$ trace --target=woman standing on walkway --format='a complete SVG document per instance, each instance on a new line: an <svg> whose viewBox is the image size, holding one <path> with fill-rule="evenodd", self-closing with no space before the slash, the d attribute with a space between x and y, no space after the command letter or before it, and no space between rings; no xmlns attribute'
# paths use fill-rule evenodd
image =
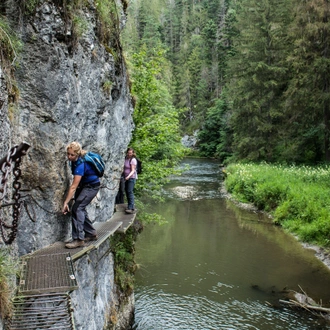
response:
<svg viewBox="0 0 330 330"><path fill-rule="evenodd" d="M134 200L134 192L133 192L137 177L136 167L137 165L137 161L135 152L133 148L128 148L127 151L124 164L125 189L126 196L128 204L127 209L124 211L129 214L134 213L135 209Z"/></svg>
<svg viewBox="0 0 330 330"><path fill-rule="evenodd" d="M87 153L78 142L72 142L66 147L68 160L71 162L72 167L73 181L70 187L62 209L63 214L67 214L69 212L69 208L68 204L74 195L74 203L72 209L72 242L66 244L66 248L76 248L84 245L85 241L97 240L96 231L89 218L86 208L97 194L100 188L100 179L92 165L81 158Z"/></svg>

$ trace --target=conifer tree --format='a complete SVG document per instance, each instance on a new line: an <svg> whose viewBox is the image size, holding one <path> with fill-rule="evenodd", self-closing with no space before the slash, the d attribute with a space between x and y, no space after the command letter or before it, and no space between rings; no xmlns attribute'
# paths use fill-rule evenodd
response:
<svg viewBox="0 0 330 330"><path fill-rule="evenodd" d="M230 127L228 124L229 105L224 92L222 97L218 99L213 107L209 109L207 115L203 128L199 133L199 149L202 156L211 157L215 157L219 158L223 161L231 157L232 152L231 147L231 143L232 133Z"/></svg>
<svg viewBox="0 0 330 330"><path fill-rule="evenodd" d="M170 0L168 3L168 9L165 15L164 38L170 50L168 57L173 65L173 76L174 80L173 85L174 104L187 110L182 116L182 122L184 131L190 131L198 128L205 118L207 109L214 104L214 98L220 95L223 84L223 70L222 66L223 37L221 31L224 24L228 0L223 1L217 0Z"/></svg>
<svg viewBox="0 0 330 330"><path fill-rule="evenodd" d="M233 148L237 157L252 160L265 160L270 161L275 160L277 156L276 152L280 129L283 122L282 99L287 82L287 68L285 64L286 52L287 52L285 40L287 23L289 19L289 12L290 0L265 0L261 2L257 0L242 0L237 11L237 21L235 25L239 33L234 42L235 54L229 61L229 76L228 95L233 102L231 123L234 134Z"/></svg>
<svg viewBox="0 0 330 330"><path fill-rule="evenodd" d="M325 160L330 161L330 147L329 143L330 133L330 53L329 49L330 41L330 2L323 0L295 0L295 20L292 22L290 30L290 42L294 47L288 59L292 72L292 78L286 96L286 115L288 119L286 129L287 133L285 142L286 158L297 161L310 162L322 161L325 154Z"/></svg>
<svg viewBox="0 0 330 330"><path fill-rule="evenodd" d="M230 58L234 54L234 50L232 46L233 40L237 32L232 26L236 20L236 11L231 5L231 0L225 0L223 6L219 8L220 11L219 16L217 34L217 46L214 51L212 62L212 72L215 72L214 76L218 78L213 80L214 86L214 90L212 100L215 96L214 106L207 108L205 122L199 133L199 148L202 155L210 157L218 157L223 161L231 157L232 153L232 143L233 133L229 121L230 115L230 105L225 90L227 63Z"/></svg>

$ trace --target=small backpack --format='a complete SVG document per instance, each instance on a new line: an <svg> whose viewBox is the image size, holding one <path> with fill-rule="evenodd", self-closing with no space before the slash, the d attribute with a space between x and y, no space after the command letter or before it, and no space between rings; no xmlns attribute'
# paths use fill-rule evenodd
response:
<svg viewBox="0 0 330 330"><path fill-rule="evenodd" d="M137 174L141 174L142 172L142 161L140 159L136 158L137 162L137 166L136 168Z"/></svg>
<svg viewBox="0 0 330 330"><path fill-rule="evenodd" d="M137 160L136 171L137 174L141 174L142 172L142 162L139 158L135 157L133 157Z"/></svg>
<svg viewBox="0 0 330 330"><path fill-rule="evenodd" d="M84 160L92 164L98 176L101 177L104 175L105 165L105 164L102 158L99 154L91 152L87 152L85 156L83 156Z"/></svg>

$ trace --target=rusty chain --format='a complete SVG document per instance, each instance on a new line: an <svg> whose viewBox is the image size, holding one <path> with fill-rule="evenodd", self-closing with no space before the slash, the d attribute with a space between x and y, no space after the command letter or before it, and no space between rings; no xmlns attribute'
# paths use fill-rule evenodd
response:
<svg viewBox="0 0 330 330"><path fill-rule="evenodd" d="M2 238L5 244L11 244L16 237L17 233L17 228L20 212L21 205L20 202L20 194L19 192L21 185L19 181L21 175L20 164L22 158L18 157L15 162L14 168L13 169L14 179L12 187L13 187L13 192L12 199L15 201L12 204L13 211L12 212L12 220L11 224L6 223L3 219L0 218L0 226ZM0 198L1 201L5 198L7 190L8 176L10 171L12 167L12 157L15 156L17 148L15 146L12 152L8 152L6 161L3 165L1 169L3 176L1 183L2 187L1 188L2 195ZM6 232L9 231L9 234Z"/></svg>
<svg viewBox="0 0 330 330"><path fill-rule="evenodd" d="M0 230L3 240L5 244L11 244L16 237L17 233L17 228L21 209L21 205L25 202L20 200L21 196L20 192L21 184L19 180L21 177L21 171L20 167L21 161L21 156L16 156L17 149L17 145L7 152L7 156L4 162L1 167L2 176L0 190L0 201L3 201L7 195L8 178L12 168L13 167L14 180L12 185L13 191L12 197L13 203L7 204L12 206L12 220L11 224L6 223L4 219L0 217ZM26 154L22 151L22 155ZM0 211L2 207L0 203ZM15 159L15 161L12 160Z"/></svg>
<svg viewBox="0 0 330 330"><path fill-rule="evenodd" d="M12 157L15 156L17 148L17 146L15 146L12 151L10 149L7 154L6 160L2 165L1 167L2 177L0 189L0 200L3 200L6 195L7 191L7 187L8 177L11 170L12 164Z"/></svg>

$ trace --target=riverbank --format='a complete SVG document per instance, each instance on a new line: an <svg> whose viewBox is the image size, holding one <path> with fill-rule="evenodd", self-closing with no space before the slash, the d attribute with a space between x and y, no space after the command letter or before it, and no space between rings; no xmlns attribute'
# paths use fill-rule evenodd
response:
<svg viewBox="0 0 330 330"><path fill-rule="evenodd" d="M223 182L220 189L220 192L223 197L229 200L233 203L238 207L252 212L259 212L266 215L268 218L273 219L272 215L264 211L260 210L254 205L250 203L245 203L241 202L234 198L232 194L229 193L226 189L224 182ZM315 251L315 255L330 271L330 249L327 249L316 245L303 242L300 241L300 242L304 248L309 249ZM299 240L297 236L290 233L293 237L295 237L299 242Z"/></svg>

